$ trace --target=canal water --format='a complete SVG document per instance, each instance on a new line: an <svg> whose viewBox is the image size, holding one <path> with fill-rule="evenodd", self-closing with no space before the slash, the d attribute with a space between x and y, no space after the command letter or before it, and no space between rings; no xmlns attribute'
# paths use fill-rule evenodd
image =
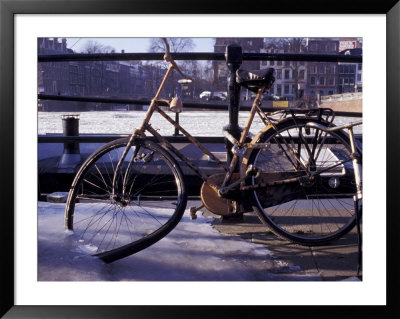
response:
<svg viewBox="0 0 400 319"><path fill-rule="evenodd" d="M140 125L145 115L145 111L94 111L92 112L82 112L78 113L80 118L79 125L79 130L80 134L129 134ZM223 127L227 125L229 120L228 115L228 111L212 111L208 110L196 111L184 111L179 116L180 124L191 134L195 136L223 136ZM38 112L38 135L51 134L62 134L62 116L68 112ZM155 113L152 118L151 123L153 128L157 129L160 134L169 136L174 134L174 127L157 113ZM359 120L361 118L347 117L336 117L334 121L335 125L341 125ZM256 116L250 131L254 134L261 130L264 126L260 119ZM243 111L239 115L239 124L242 128L245 125L249 112ZM362 125L355 128L355 134L362 134ZM169 112L169 115L174 119L174 113Z"/></svg>

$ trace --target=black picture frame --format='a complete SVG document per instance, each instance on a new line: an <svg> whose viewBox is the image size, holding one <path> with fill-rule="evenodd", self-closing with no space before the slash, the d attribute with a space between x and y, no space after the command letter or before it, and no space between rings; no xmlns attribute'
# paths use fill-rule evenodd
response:
<svg viewBox="0 0 400 319"><path fill-rule="evenodd" d="M0 232L1 253L0 306L0 315L6 318L153 318L177 317L200 318L213 316L218 317L247 317L262 313L269 316L277 315L285 317L307 317L317 312L336 316L351 317L370 314L374 317L378 316L385 318L399 317L398 297L394 294L399 285L399 278L395 268L395 260L399 254L397 244L399 240L395 233L395 228L398 224L396 201L396 183L398 179L398 165L400 158L396 140L399 135L400 105L399 75L400 41L400 3L396 0L384 1L362 0L345 1L341 0L313 1L265 2L249 4L243 4L205 0L198 2L175 0L169 1L147 0L126 1L122 0L103 0L99 1L83 0L55 0L51 1L35 0L30 1L18 0L0 0L0 133L0 149L2 153L0 157L1 205L0 212L2 228ZM386 41L387 45L387 116L386 120L387 130L378 134L386 133L387 157L387 199L387 306L364 306L351 307L345 306L318 306L314 308L294 306L279 307L275 306L178 306L17 306L14 302L14 171L14 88L14 18L16 14L57 14L117 14L121 13L150 14L249 14L263 13L274 14L385 14L387 19Z"/></svg>

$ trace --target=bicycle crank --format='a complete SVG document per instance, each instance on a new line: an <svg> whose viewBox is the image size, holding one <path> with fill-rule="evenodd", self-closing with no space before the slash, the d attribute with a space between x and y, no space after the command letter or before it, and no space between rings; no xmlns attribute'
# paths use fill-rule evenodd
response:
<svg viewBox="0 0 400 319"><path fill-rule="evenodd" d="M240 214L247 212L252 211L251 207L247 202L241 195L240 192L230 194L230 197L223 197L219 196L217 187L214 185L221 185L225 177L225 172L220 174L215 174L209 177L207 182L203 182L200 192L202 201L206 208L211 212L217 215L226 216L230 216ZM239 180L240 174L235 172L232 177L231 182Z"/></svg>

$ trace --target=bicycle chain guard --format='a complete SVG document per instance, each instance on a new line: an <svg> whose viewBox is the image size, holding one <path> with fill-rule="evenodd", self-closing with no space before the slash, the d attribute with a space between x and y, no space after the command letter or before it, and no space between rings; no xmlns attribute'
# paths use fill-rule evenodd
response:
<svg viewBox="0 0 400 319"><path fill-rule="evenodd" d="M209 211L217 215L226 216L230 216L244 213L252 210L251 206L247 202L241 198L240 194L236 194L228 198L224 197L220 197L218 193L218 189L213 185L221 185L225 177L225 173L218 173L220 174L215 174L209 177L208 182L204 182L201 187L200 193L202 202ZM240 174L238 173L234 173L231 182L240 179Z"/></svg>

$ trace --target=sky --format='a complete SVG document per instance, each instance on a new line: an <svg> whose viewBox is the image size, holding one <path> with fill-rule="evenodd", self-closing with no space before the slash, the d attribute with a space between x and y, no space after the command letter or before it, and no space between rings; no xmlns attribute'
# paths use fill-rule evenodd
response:
<svg viewBox="0 0 400 319"><path fill-rule="evenodd" d="M144 52L148 52L150 44L150 38L67 38L67 47L70 48L76 52L81 52L85 45L89 41L93 41L97 42L106 46L110 46L114 48L116 53L120 53L122 49L127 53ZM195 45L194 52L213 52L213 38L193 38Z"/></svg>

